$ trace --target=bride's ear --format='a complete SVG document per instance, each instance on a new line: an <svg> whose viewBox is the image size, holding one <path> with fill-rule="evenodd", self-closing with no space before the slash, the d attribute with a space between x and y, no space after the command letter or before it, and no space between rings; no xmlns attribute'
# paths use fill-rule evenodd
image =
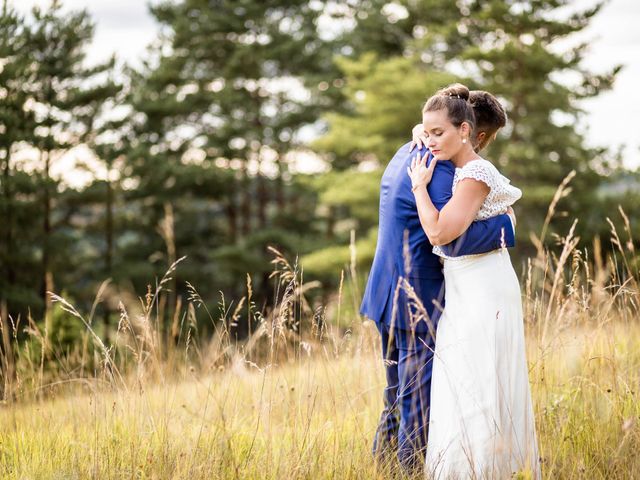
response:
<svg viewBox="0 0 640 480"><path fill-rule="evenodd" d="M465 122L462 122L460 126L460 130L459 130L462 137L463 138L470 139L471 133L471 129L469 123Z"/></svg>

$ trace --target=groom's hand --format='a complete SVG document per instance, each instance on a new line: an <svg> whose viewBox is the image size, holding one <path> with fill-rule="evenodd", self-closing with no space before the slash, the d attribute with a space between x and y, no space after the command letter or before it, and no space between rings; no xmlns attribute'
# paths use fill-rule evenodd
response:
<svg viewBox="0 0 640 480"><path fill-rule="evenodd" d="M515 227L517 223L516 218L515 212L511 206L509 206L506 213L508 214L511 219L514 231L515 233Z"/></svg>
<svg viewBox="0 0 640 480"><path fill-rule="evenodd" d="M410 147L410 152L417 146L419 151L422 149L423 145L426 145L428 141L428 137L425 132L422 124L418 124L413 127L412 132L412 141Z"/></svg>

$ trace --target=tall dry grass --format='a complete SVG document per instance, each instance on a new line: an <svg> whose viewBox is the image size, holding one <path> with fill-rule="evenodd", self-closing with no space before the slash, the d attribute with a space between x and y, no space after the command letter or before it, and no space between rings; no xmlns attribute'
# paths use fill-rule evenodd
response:
<svg viewBox="0 0 640 480"><path fill-rule="evenodd" d="M274 280L277 284L277 306L268 312L257 312L249 279L246 296L234 304L222 299L216 307L205 304L194 286L188 285L190 295L173 320L171 343L161 335L158 305L181 260L176 260L164 277L139 300L121 303L118 329L113 346L105 346L94 332L92 312L85 317L61 297L52 296L59 306L85 327L86 335L75 351L55 354L46 332L27 320L28 339L21 345L9 341L19 325L3 329L3 352L13 343L13 355L1 357L5 400L0 413L0 475L4 478L156 478L161 479L264 478L270 479L387 478L393 473L372 461L370 445L381 407L384 378L377 332L371 322L340 318L347 302L357 302L356 296L344 294L356 274L354 261L341 281L339 290L326 308L313 309L306 297L315 284L304 282L302 269L274 251ZM558 201L565 195L570 178L559 188L540 236L532 239L539 253L528 261L522 281L529 365L544 478L629 479L640 477L640 369L639 274L629 220L621 210L617 221L610 219L612 252L606 254L597 238L591 249L580 249L572 227L553 249L545 234ZM229 329L250 317L257 327L245 341L235 341ZM216 328L213 338L204 339L198 330L196 311L201 311Z"/></svg>

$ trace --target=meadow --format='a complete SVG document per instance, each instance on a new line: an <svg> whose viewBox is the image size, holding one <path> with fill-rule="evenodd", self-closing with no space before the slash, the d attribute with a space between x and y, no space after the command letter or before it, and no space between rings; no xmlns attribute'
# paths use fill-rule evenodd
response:
<svg viewBox="0 0 640 480"><path fill-rule="evenodd" d="M200 339L194 321L196 308L210 312L193 286L179 326L183 336L179 346L166 347L157 328L157 299L177 265L140 302L136 311L122 305L115 347L107 348L93 332L91 316L85 317L61 297L53 298L68 316L86 325L85 342L67 356L44 361L35 354L47 350L46 335L33 323L30 327L30 347L25 345L12 363L13 380L3 379L12 394L0 409L0 477L20 479L130 478L151 479L362 479L403 478L393 465L375 464L369 449L382 403L384 377L377 331L369 320L339 318L354 299L346 294L349 274L327 307L326 316L349 328L318 320L305 298L310 286L302 281L300 270L275 252L274 273L280 287L278 306L260 318L259 326L246 341L234 341L222 327L212 339ZM578 242L570 230L555 250L544 247L544 231L537 240L539 254L528 261L521 279L527 334L527 349L543 472L545 479L631 479L640 476L640 339L638 271L627 218L621 210L621 233L611 224L612 253L604 255L598 241L589 249L577 249ZM211 321L226 326L252 310L250 283L246 299L220 310L224 319L210 313ZM87 364L93 365L93 374L87 374Z"/></svg>

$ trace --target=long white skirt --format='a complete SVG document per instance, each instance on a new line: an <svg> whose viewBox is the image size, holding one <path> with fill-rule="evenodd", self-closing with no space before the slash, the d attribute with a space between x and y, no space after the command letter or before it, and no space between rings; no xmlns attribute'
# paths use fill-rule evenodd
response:
<svg viewBox="0 0 640 480"><path fill-rule="evenodd" d="M445 289L445 308L438 325L432 378L430 419L426 461L426 477L441 479L502 479L511 477L513 472L528 471L533 479L540 478L540 471L526 357L520 286L507 250L503 249L483 255L457 260L444 260Z"/></svg>

